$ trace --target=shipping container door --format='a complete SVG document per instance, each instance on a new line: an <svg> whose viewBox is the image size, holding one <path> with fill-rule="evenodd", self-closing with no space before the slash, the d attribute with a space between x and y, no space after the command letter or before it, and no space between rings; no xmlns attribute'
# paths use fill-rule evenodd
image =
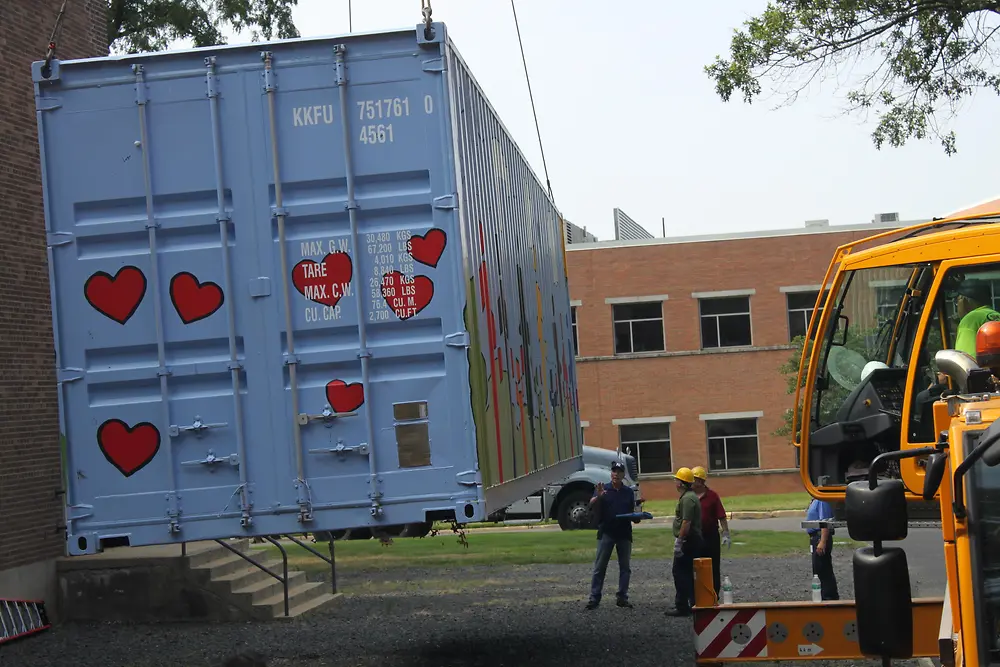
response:
<svg viewBox="0 0 1000 667"><path fill-rule="evenodd" d="M57 353L67 453L70 553L94 552L103 538L121 536L134 545L240 534L241 521L254 499L274 497L276 474L264 443L271 431L266 399L268 382L263 311L250 297L260 276L258 215L248 147L245 80L240 72L214 74L198 54L180 60L154 59L135 71L120 61L70 64L54 80L40 84L38 99Z"/></svg>
<svg viewBox="0 0 1000 667"><path fill-rule="evenodd" d="M260 259L264 275L275 276L267 328L271 386L277 388L270 411L287 475L279 497L282 506L313 512L312 530L424 520L424 509L453 509L480 519L473 438L469 425L467 337L463 323L461 244L456 228L454 169L450 155L449 106L441 73L439 44L418 48L413 31L371 39L347 39L344 47L330 43L307 56L275 48L264 72L247 75L246 85L265 89L251 104L252 147L259 211L274 207L274 216L261 232L268 244ZM271 166L276 152L279 173Z"/></svg>

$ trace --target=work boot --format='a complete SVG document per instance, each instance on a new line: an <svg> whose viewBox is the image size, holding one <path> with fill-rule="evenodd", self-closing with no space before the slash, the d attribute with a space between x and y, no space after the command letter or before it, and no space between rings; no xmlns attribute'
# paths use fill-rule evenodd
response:
<svg viewBox="0 0 1000 667"><path fill-rule="evenodd" d="M689 609L681 609L673 608L666 611L664 615L671 617L686 617L691 615L693 612Z"/></svg>
<svg viewBox="0 0 1000 667"><path fill-rule="evenodd" d="M632 609L634 607L632 603L626 599L622 597L618 597L615 604L619 607Z"/></svg>
<svg viewBox="0 0 1000 667"><path fill-rule="evenodd" d="M599 607L599 602L595 600L589 600L585 608L587 610L593 610Z"/></svg>

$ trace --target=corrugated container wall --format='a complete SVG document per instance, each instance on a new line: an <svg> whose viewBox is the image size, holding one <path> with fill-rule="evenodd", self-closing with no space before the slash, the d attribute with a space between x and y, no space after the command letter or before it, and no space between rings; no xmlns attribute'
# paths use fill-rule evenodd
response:
<svg viewBox="0 0 1000 667"><path fill-rule="evenodd" d="M108 538L135 544L404 524L447 517L474 522L583 466L561 218L439 25L430 38L418 30L57 63L47 77L34 65L43 165L63 427L68 439L69 552L92 553Z"/></svg>

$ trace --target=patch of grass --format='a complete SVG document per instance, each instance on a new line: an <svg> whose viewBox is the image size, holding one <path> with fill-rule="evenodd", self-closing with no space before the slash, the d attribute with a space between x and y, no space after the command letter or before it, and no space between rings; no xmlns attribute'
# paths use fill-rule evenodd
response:
<svg viewBox="0 0 1000 667"><path fill-rule="evenodd" d="M746 511L806 510L812 498L805 492L798 493L750 495L742 496L723 497L722 502L727 512ZM657 517L668 517L673 516L676 506L676 500L653 500L645 502L642 508Z"/></svg>
<svg viewBox="0 0 1000 667"><path fill-rule="evenodd" d="M398 539L386 547L376 540L338 542L336 548L337 570L382 570L408 568L480 566L485 565L507 566L514 565L589 563L593 561L596 547L596 533L592 531L561 531L557 532L481 533L468 535L469 548L462 546L454 535L440 535L436 537ZM806 553L809 545L803 532L742 530L732 532L733 546L723 554L728 557L773 556ZM670 530L634 530L633 559L672 559L674 539ZM300 569L316 571L326 569L327 565L296 545L290 543L287 547L291 564ZM260 550L277 556L276 548L269 546Z"/></svg>

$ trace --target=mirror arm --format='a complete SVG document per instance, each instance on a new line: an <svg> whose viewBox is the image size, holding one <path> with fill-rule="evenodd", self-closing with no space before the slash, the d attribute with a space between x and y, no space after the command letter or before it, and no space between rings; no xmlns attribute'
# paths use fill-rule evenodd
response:
<svg viewBox="0 0 1000 667"><path fill-rule="evenodd" d="M875 458L870 465L868 474L869 488L873 490L877 487L877 475L881 468L890 461L916 457L931 454L940 451L938 446L932 447L924 447L915 449L903 450L882 453Z"/></svg>

